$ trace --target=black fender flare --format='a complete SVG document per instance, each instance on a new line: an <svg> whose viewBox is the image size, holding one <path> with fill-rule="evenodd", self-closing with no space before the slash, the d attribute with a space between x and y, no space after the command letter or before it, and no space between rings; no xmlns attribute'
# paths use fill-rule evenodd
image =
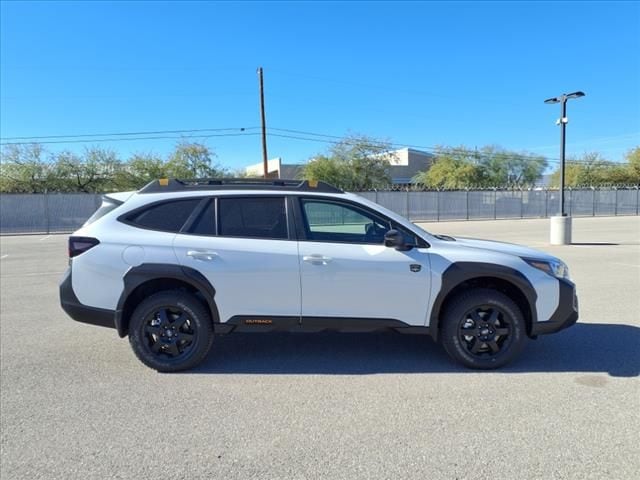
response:
<svg viewBox="0 0 640 480"><path fill-rule="evenodd" d="M527 300L532 324L537 322L537 312L536 307L537 293L530 281L525 277L523 273L513 268L496 264L480 262L454 262L442 273L442 284L431 308L429 327L430 334L434 340L438 340L439 318L443 305L448 295L458 286L463 283L477 278L492 277L508 282L520 290Z"/></svg>
<svg viewBox="0 0 640 480"><path fill-rule="evenodd" d="M124 287L117 304L115 316L115 326L120 337L126 336L127 332L127 326L125 323L127 319L123 318L124 308L127 300L133 291L141 285L151 280L168 279L179 280L190 285L194 288L202 293L207 303L212 314L212 319L214 323L219 323L219 315L214 299L216 292L214 288L204 275L195 269L175 264L165 264L146 263L133 267L128 270L123 279Z"/></svg>

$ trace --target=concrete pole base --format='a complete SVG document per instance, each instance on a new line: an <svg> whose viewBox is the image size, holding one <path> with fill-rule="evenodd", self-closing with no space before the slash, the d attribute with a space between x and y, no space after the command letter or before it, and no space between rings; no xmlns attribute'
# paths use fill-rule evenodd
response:
<svg viewBox="0 0 640 480"><path fill-rule="evenodd" d="M550 243L553 245L569 245L572 241L572 221L570 216L552 216L550 219Z"/></svg>

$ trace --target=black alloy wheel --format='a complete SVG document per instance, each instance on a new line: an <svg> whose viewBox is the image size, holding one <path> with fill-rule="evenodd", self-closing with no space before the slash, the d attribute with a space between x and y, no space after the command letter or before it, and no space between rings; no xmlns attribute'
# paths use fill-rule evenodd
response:
<svg viewBox="0 0 640 480"><path fill-rule="evenodd" d="M511 331L511 320L509 316L498 307L493 305L482 305L473 308L464 315L460 323L459 334L459 338L462 343L470 354L480 358L499 354L501 350L508 349L512 340Z"/></svg>
<svg viewBox="0 0 640 480"><path fill-rule="evenodd" d="M512 361L523 349L527 339L526 324L521 307L512 299L503 293L492 289L478 288L462 292L449 301L440 322L440 340L447 353L456 361L468 367L478 369L493 369L498 368Z"/></svg>
<svg viewBox="0 0 640 480"><path fill-rule="evenodd" d="M173 290L159 292L146 298L137 306L130 319L129 330L129 341L136 356L146 365L161 372L175 372L192 368L202 362L209 352L213 339L213 324L207 307L194 295L186 291Z"/></svg>
<svg viewBox="0 0 640 480"><path fill-rule="evenodd" d="M173 359L188 355L193 347L196 334L192 320L187 313L177 306L163 306L156 311L149 314L145 319L144 332L147 341L146 345L149 349L151 353Z"/></svg>

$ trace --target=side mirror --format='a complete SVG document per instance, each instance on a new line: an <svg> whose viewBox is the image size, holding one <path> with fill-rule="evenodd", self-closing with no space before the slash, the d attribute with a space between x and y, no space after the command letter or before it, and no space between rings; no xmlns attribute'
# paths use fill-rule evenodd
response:
<svg viewBox="0 0 640 480"><path fill-rule="evenodd" d="M411 246L406 245L403 236L398 230L392 229L385 233L384 238L384 243L386 247L390 247L394 248L398 250L410 250Z"/></svg>

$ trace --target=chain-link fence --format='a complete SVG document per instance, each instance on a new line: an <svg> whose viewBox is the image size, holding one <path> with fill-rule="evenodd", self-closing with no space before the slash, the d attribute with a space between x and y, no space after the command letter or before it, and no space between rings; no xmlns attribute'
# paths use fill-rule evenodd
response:
<svg viewBox="0 0 640 480"><path fill-rule="evenodd" d="M437 221L524 218L543 218L557 214L559 207L559 190L533 189L514 190L508 189L470 190L421 190L397 188L393 190L383 190L360 192L358 194L408 218L415 222L428 222ZM0 194L0 235L33 233L67 233L78 229L101 204L101 194ZM567 189L565 196L567 214L574 216L594 216L639 215L640 195L639 187L623 187Z"/></svg>
<svg viewBox="0 0 640 480"><path fill-rule="evenodd" d="M502 189L474 190L433 190L419 191L411 189L397 189L387 190L360 192L358 194L410 219L415 222L425 222L455 220L502 219L519 218L543 218L559 214L559 190L535 189L508 190ZM632 187L619 187L566 189L565 194L565 211L572 216L597 216L638 215L640 206L640 192L638 186Z"/></svg>
<svg viewBox="0 0 640 480"><path fill-rule="evenodd" d="M73 194L0 194L0 234L6 235L11 234L40 233L62 233L71 232L79 228L93 213L101 205L101 195L94 194L71 193Z"/></svg>

